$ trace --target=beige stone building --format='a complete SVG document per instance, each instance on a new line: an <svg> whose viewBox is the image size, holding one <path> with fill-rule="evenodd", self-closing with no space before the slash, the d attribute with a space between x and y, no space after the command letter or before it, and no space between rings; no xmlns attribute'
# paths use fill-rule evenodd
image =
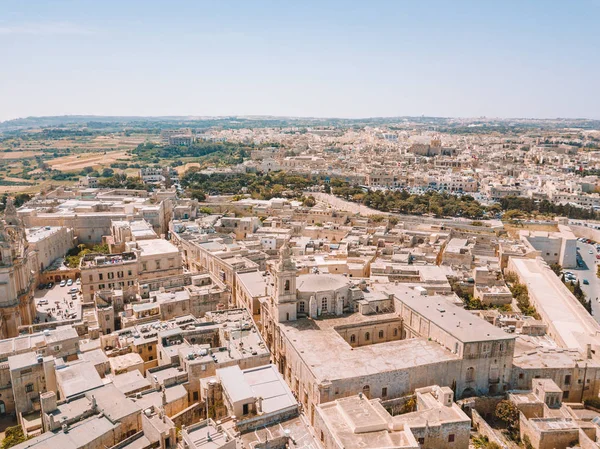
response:
<svg viewBox="0 0 600 449"><path fill-rule="evenodd" d="M416 389L416 411L393 416L384 408L380 399L370 399L362 394L340 399L318 406L314 428L325 449L357 449L367 447L375 449L393 448L398 449L468 449L471 429L471 420L453 401L453 394L450 388L435 386Z"/></svg>
<svg viewBox="0 0 600 449"><path fill-rule="evenodd" d="M286 245L281 250L279 262L273 266L268 284L273 284L269 297L260 299L262 332L271 351L274 362L302 404L312 423L317 405L362 392L367 397L389 399L408 394L419 388L434 384L450 386L461 396L502 392L509 388L515 337L440 297L422 296L409 287L395 284L371 285L366 291L350 288L350 280L330 275L298 275ZM361 307L371 300L387 307ZM301 311L300 303L307 298L308 310ZM396 357L400 352L411 357ZM301 279L307 284L300 287ZM322 358L326 353L326 364Z"/></svg>
<svg viewBox="0 0 600 449"><path fill-rule="evenodd" d="M9 338L17 335L19 326L32 324L36 315L34 298L35 280L32 264L37 264L27 241L24 226L17 213L11 198L8 198L6 206L4 216L0 222L0 338Z"/></svg>

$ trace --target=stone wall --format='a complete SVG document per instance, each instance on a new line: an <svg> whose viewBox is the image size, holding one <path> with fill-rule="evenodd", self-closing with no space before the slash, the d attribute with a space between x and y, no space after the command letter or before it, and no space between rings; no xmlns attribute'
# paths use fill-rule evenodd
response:
<svg viewBox="0 0 600 449"><path fill-rule="evenodd" d="M202 416L204 415L204 411L202 405L198 403L195 403L178 413L169 418L173 421L173 422L177 428L181 428L185 425L188 426L199 421Z"/></svg>
<svg viewBox="0 0 600 449"><path fill-rule="evenodd" d="M473 427L482 435L488 438L489 441L497 444L503 449L509 449L509 447L500 439L489 425L481 416L476 410L472 410L472 419Z"/></svg>

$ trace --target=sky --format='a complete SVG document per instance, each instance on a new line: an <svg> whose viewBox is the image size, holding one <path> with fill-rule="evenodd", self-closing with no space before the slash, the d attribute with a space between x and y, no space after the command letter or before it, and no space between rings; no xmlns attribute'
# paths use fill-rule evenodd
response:
<svg viewBox="0 0 600 449"><path fill-rule="evenodd" d="M419 0L369 1L254 0L198 1L102 1L2 0L0 4L0 121L19 117L74 114L163 116L170 115L216 116L233 115L265 115L352 118L419 115L453 117L600 118L600 0L438 1Z"/></svg>

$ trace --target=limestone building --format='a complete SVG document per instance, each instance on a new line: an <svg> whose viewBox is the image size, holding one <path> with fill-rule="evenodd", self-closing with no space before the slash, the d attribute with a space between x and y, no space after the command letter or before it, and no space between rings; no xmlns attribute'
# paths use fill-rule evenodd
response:
<svg viewBox="0 0 600 449"><path fill-rule="evenodd" d="M0 338L9 338L17 335L19 326L32 324L36 314L34 299L34 278L31 267L33 258L27 241L23 224L19 218L11 198L8 198L4 215L0 223Z"/></svg>

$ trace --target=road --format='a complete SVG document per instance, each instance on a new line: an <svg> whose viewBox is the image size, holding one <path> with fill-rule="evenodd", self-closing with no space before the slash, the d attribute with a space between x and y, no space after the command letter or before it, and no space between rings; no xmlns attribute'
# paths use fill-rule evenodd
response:
<svg viewBox="0 0 600 449"><path fill-rule="evenodd" d="M588 298L592 300L592 309L594 318L600 323L600 302L596 299L600 297L600 280L596 274L596 268L598 259L596 259L597 252L594 245L578 242L576 243L584 263L583 267L574 269L567 269L564 271L570 271L580 280L582 289ZM582 281L586 278L589 282L589 285L584 285ZM590 254L590 250L594 253Z"/></svg>

